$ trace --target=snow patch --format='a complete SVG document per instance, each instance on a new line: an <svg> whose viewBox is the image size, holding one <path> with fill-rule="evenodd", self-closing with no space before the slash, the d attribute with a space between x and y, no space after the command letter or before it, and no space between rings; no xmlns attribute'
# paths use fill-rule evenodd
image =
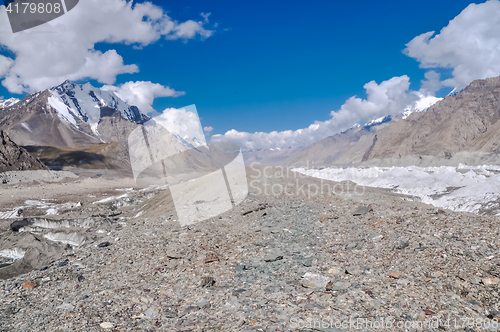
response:
<svg viewBox="0 0 500 332"><path fill-rule="evenodd" d="M52 95L52 96L48 98L48 104L52 107L57 110L57 113L60 118L65 121L69 122L75 126L77 126L77 123L74 117L70 112L69 108L58 98L56 96Z"/></svg>
<svg viewBox="0 0 500 332"><path fill-rule="evenodd" d="M13 260L18 260L23 258L25 254L25 252L23 249L17 248L11 248L13 249L8 249L0 250L0 257L1 257Z"/></svg>
<svg viewBox="0 0 500 332"><path fill-rule="evenodd" d="M25 123L21 123L21 126L30 132L32 132L31 128Z"/></svg>
<svg viewBox="0 0 500 332"><path fill-rule="evenodd" d="M84 244L85 242L85 238L84 236L77 233L49 233L43 236L50 241L65 243L63 244L68 244L74 246L80 246Z"/></svg>
<svg viewBox="0 0 500 332"><path fill-rule="evenodd" d="M360 185L373 187L388 188L398 193L409 195L419 198L422 202L441 208L464 212L500 214L500 166L470 166L460 165L456 167L447 166L433 167L419 167L415 166L403 167L340 168L328 168L320 170L299 168L293 170L307 175L327 180L338 181L350 180Z"/></svg>
<svg viewBox="0 0 500 332"><path fill-rule="evenodd" d="M124 194L120 196L113 196L93 202L93 204L97 204L104 203L119 199L124 198L128 196L128 194Z"/></svg>

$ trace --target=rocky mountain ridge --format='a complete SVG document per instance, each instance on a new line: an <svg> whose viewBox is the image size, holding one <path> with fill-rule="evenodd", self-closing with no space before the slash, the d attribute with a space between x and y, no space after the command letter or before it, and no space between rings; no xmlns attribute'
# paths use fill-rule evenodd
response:
<svg viewBox="0 0 500 332"><path fill-rule="evenodd" d="M2 130L0 130L0 172L6 171L23 170L44 170L48 169L40 160L33 157L22 147L19 146L9 138L9 136Z"/></svg>
<svg viewBox="0 0 500 332"><path fill-rule="evenodd" d="M457 165L461 163L470 165L495 164L500 162L500 81L500 77L475 81L458 93L447 96L430 107L424 112L404 113L404 117L370 128L354 127L347 131L327 138L309 146L287 160L284 164L290 166L326 167L331 166L402 166L417 165L422 166L437 165Z"/></svg>

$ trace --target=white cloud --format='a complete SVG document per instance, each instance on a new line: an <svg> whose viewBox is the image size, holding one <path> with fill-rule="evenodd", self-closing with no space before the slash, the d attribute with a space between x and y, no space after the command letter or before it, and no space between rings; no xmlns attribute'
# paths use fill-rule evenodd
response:
<svg viewBox="0 0 500 332"><path fill-rule="evenodd" d="M151 113L155 112L152 106L154 99L160 97L176 97L186 94L183 92L179 92L169 87L162 86L161 84L143 81L138 81L134 82L128 82L118 86L104 85L101 90L112 91L120 98L128 103L128 104L137 106L143 113Z"/></svg>
<svg viewBox="0 0 500 332"><path fill-rule="evenodd" d="M210 134L214 129L214 128L210 126L206 126L203 128L205 133L208 134Z"/></svg>
<svg viewBox="0 0 500 332"><path fill-rule="evenodd" d="M500 75L500 1L492 0L482 4L471 4L456 17L436 35L434 31L425 33L416 37L407 44L404 53L420 62L421 68L447 68L452 69L452 77L443 81L444 86L463 88L476 79L482 79Z"/></svg>
<svg viewBox="0 0 500 332"><path fill-rule="evenodd" d="M12 66L13 60L7 57L0 55L0 77L6 75L10 67Z"/></svg>
<svg viewBox="0 0 500 332"><path fill-rule="evenodd" d="M86 0L80 2L73 10L53 21L26 31L13 34L8 22L5 6L0 6L0 44L15 54L15 58L10 61L0 58L0 76L5 76L2 83L11 93L35 92L58 84L66 80L94 79L105 84L114 84L118 74L139 72L136 64L124 64L123 57L112 48L103 53L95 49L96 43L118 43L142 47L149 45L163 37L170 40L180 39L184 41L198 37L202 39L212 36L213 32L204 28L208 18L199 22L192 21L180 22L171 19L163 9L148 2L134 4L130 1L122 0Z"/></svg>
<svg viewBox="0 0 500 332"><path fill-rule="evenodd" d="M201 36L204 39L210 37L213 33L213 31L203 29L204 22L199 21L197 22L192 20L188 20L188 21L178 24L172 28L171 32L165 37L168 39L182 39L186 40L194 38L197 35Z"/></svg>
<svg viewBox="0 0 500 332"><path fill-rule="evenodd" d="M155 117L154 116L154 121L160 124L168 130L168 131L177 135L189 143L197 143L206 145L206 141L196 109L194 105L192 105L180 109L170 108L165 109L162 113Z"/></svg>
<svg viewBox="0 0 500 332"><path fill-rule="evenodd" d="M248 150L305 146L349 128L356 123L364 123L383 116L401 113L404 109L409 108L413 109L423 105L422 100L429 102L429 96L422 91L409 91L410 81L408 76L404 75L400 77L395 77L378 84L374 81L365 84L367 99L362 99L356 96L349 98L342 106L340 110L331 112L332 119L322 122L317 122L304 129L267 133L261 132L253 133L239 132L235 130L231 130L222 135L214 135L211 140L218 141L227 141L235 143Z"/></svg>
<svg viewBox="0 0 500 332"><path fill-rule="evenodd" d="M304 129L294 131L246 133L232 130L223 135L214 135L213 140L232 141L247 149L259 149L294 146L305 146L346 129L356 123L362 123L383 116L398 113L406 109L417 110L428 107L440 100L434 93L444 86L463 88L473 80L500 75L500 0L491 0L480 5L471 4L436 35L434 31L425 33L416 37L407 44L404 53L420 62L420 68L452 69L452 77L442 81L439 73L434 70L427 71L419 91L409 91L409 80L407 76L395 77L378 85L373 81L366 84L367 99L362 99L355 96L348 99L340 110L331 113L332 118L324 122L317 122Z"/></svg>

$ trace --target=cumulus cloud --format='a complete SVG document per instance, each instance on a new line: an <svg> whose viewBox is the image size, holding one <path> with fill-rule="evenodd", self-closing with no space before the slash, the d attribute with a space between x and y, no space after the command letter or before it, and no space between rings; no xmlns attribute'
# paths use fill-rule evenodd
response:
<svg viewBox="0 0 500 332"><path fill-rule="evenodd" d="M5 6L0 6L0 44L13 53L15 58L0 57L0 76L4 77L2 83L11 93L35 92L58 84L67 79L73 80L92 79L105 84L114 84L117 75L138 72L138 67L134 64L125 64L122 56L113 49L102 52L95 49L96 43L117 43L142 47L152 44L162 38L173 40L179 39L184 41L198 37L202 39L210 37L214 32L205 28L209 16L200 21L189 20L185 22L179 22L169 17L163 9L148 2L134 4L130 1L122 0L86 0L79 2L78 6L58 19L26 31L13 34L8 22Z"/></svg>
<svg viewBox="0 0 500 332"><path fill-rule="evenodd" d="M410 80L408 76L404 75L377 84L374 80L364 85L368 97L364 99L354 96L350 98L342 105L341 110L331 112L331 119L323 122L318 121L306 128L293 131L289 130L280 132L274 131L270 133L259 132L255 133L239 132L235 130L231 130L222 135L216 135L212 136L212 141L227 141L235 143L248 150L306 146L351 127L354 123L364 123L374 119L388 115L394 115L400 113L407 108L414 109L424 105L423 100L427 103L435 98L422 91L415 91L409 90Z"/></svg>
<svg viewBox="0 0 500 332"><path fill-rule="evenodd" d="M214 128L210 126L206 126L203 128L205 133L208 134L210 134L214 129Z"/></svg>
<svg viewBox="0 0 500 332"><path fill-rule="evenodd" d="M361 123L387 115L398 113L406 109L412 110L426 108L440 100L434 93L444 86L462 88L468 85L471 81L500 75L500 19L500 0L491 0L481 4L471 4L465 9L437 34L433 31L422 34L416 37L407 44L404 53L420 62L420 68L430 69L425 73L425 79L421 81L420 91L409 91L409 80L407 76L395 77L378 85L374 80L365 85L367 96L365 100L356 96L349 98L339 110L331 113L332 119L322 122L317 122L304 129L265 133L248 133L232 130L222 135L214 135L213 140L232 141L247 149L261 149L279 147L291 147L305 146L346 129L356 123ZM442 81L438 69L452 69L452 77Z"/></svg>
<svg viewBox="0 0 500 332"><path fill-rule="evenodd" d="M433 31L422 34L416 37L407 44L404 53L420 62L421 68L445 68L452 69L452 77L442 82L444 86L463 88L476 79L482 79L500 75L500 19L500 1L492 0L482 4L471 4L465 9L437 34Z"/></svg>
<svg viewBox="0 0 500 332"><path fill-rule="evenodd" d="M157 83L153 83L149 81L138 81L134 82L128 82L118 86L104 85L101 90L112 91L120 98L128 103L128 104L137 106L143 113L154 113L155 111L152 106L154 99L160 97L177 97L185 94L185 92L180 92Z"/></svg>
<svg viewBox="0 0 500 332"><path fill-rule="evenodd" d="M162 113L155 117L154 116L154 121L165 127L168 131L177 135L189 143L200 144L206 145L206 141L196 109L194 105L192 105L180 109L170 108L165 109Z"/></svg>

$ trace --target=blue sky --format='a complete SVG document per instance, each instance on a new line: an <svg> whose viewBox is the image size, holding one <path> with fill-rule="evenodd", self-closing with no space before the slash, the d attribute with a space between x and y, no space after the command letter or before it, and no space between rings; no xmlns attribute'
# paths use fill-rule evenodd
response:
<svg viewBox="0 0 500 332"><path fill-rule="evenodd" d="M156 99L155 108L180 107L195 103L204 125L211 125L218 134L234 128L240 131L270 131L302 128L317 120L326 120L331 110L336 110L352 95L365 95L363 85L372 80L379 82L404 74L409 75L413 84L417 89L425 71L418 68L418 63L402 53L406 43L421 33L433 30L438 31L463 10L470 2L466 1L364 1L358 2L336 1L181 1L153 1L170 12L172 17L181 21L206 12L211 12L210 21L220 23L214 35L203 41L190 41L186 43L179 41L157 43L137 52L125 46L122 53L129 62L138 64L141 71L137 74L118 76L118 82L125 82L140 74L142 80L156 82L187 93L184 97Z"/></svg>
<svg viewBox="0 0 500 332"><path fill-rule="evenodd" d="M124 64L136 64L139 72L116 75L115 86L131 81L150 81L186 93L180 97L156 98L152 107L160 111L168 107L181 107L195 103L204 126L213 126L213 133L223 134L232 128L240 132L268 132L305 128L316 121L325 121L352 96L367 98L364 85L371 81L380 82L404 75L409 77L411 90L419 90L421 81L428 69L419 68L419 61L404 54L405 45L417 36L430 31L438 32L445 27L472 2L466 1L360 1L354 2L338 1L166 1L152 0L154 4L161 7L174 20L181 22L188 20L203 20L200 13L211 13L204 28L214 32L211 36L169 40L162 38L141 48L134 47L128 41L110 44L102 41L95 44L93 49L104 52L113 49L123 58ZM433 68L444 79L451 77L451 68ZM441 98L453 88L447 85L434 93ZM0 94L6 97L13 95L2 85ZM94 86L103 86L95 79L89 79ZM5 48L1 54L13 56Z"/></svg>

